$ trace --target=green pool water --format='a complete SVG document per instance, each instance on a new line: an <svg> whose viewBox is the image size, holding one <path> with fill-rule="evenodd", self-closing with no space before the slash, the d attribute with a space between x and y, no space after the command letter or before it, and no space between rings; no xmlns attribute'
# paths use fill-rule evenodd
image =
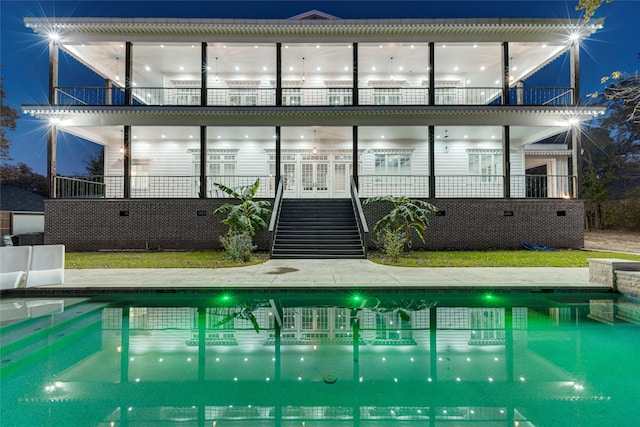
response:
<svg viewBox="0 0 640 427"><path fill-rule="evenodd" d="M637 425L640 419L640 302L612 294L548 293L436 293L364 290L344 292L290 290L277 291L104 295L82 298L2 298L0 314L0 363L1 426L210 426L581 426Z"/></svg>

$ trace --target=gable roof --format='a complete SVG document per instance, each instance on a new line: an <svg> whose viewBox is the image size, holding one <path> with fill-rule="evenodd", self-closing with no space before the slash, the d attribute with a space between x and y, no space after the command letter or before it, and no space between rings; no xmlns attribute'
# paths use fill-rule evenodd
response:
<svg viewBox="0 0 640 427"><path fill-rule="evenodd" d="M0 211L17 211L40 212L44 212L44 202L45 198L39 195L17 187L6 185L0 185Z"/></svg>
<svg viewBox="0 0 640 427"><path fill-rule="evenodd" d="M288 18L291 19L305 19L309 20L322 19L341 19L337 17L314 9L295 16Z"/></svg>

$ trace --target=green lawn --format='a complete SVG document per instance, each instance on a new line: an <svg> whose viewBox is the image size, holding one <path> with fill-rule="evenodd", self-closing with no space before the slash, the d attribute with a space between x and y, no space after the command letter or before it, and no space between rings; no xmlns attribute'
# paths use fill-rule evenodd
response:
<svg viewBox="0 0 640 427"><path fill-rule="evenodd" d="M587 267L587 258L622 258L630 260L640 261L640 255L631 255L609 252L599 252L575 250L540 251L516 250L512 251L496 250L494 251L417 251L409 253L395 262L374 252L369 255L370 260L380 264L411 267L575 267ZM222 251L185 251L183 252L66 252L66 269L151 268L215 268L243 266L262 263L268 259L268 253L255 253L250 263L230 262Z"/></svg>
<svg viewBox="0 0 640 427"><path fill-rule="evenodd" d="M226 257L224 252L218 251L190 251L170 252L66 252L65 267L69 269L99 269L122 268L216 268L244 266L262 263L268 259L268 253L254 253L252 261L248 263L232 262Z"/></svg>
<svg viewBox="0 0 640 427"><path fill-rule="evenodd" d="M588 258L622 258L630 260L640 261L640 255L632 255L610 252L603 252L575 250L540 251L520 250L493 250L489 251L417 251L409 253L395 262L378 254L370 254L369 258L374 262L387 265L411 267L588 267Z"/></svg>

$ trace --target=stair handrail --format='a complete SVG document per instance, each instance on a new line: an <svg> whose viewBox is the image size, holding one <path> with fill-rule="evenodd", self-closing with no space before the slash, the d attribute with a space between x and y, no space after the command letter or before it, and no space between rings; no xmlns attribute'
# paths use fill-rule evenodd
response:
<svg viewBox="0 0 640 427"><path fill-rule="evenodd" d="M363 248L365 259L367 256L367 239L369 232L362 206L358 193L358 190L353 176L351 176L350 183L350 189L351 199L354 210L356 214L356 220L361 238L362 238Z"/></svg>
<svg viewBox="0 0 640 427"><path fill-rule="evenodd" d="M283 196L283 180L280 178L277 188L273 208L269 225L268 229L270 237L270 253L273 253L273 248L275 240L275 228L279 218Z"/></svg>

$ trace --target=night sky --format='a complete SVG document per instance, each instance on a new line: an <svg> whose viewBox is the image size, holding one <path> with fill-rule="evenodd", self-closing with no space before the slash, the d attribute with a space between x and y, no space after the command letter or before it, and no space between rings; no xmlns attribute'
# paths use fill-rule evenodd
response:
<svg viewBox="0 0 640 427"><path fill-rule="evenodd" d="M46 104L48 88L48 50L41 38L25 27L23 21L23 16L96 17L272 18L286 18L314 9L342 18L501 18L578 18L582 14L574 9L579 0L565 1L506 0L500 1L447 1L425 0L417 1L367 0L319 1L174 1L170 2L149 0L67 1L0 0L0 68L8 98L6 103L21 113L21 104ZM583 95L602 89L599 79L615 70L633 74L640 68L640 40L638 25L640 18L640 0L615 0L601 6L595 17L606 18L604 28L584 42L581 54L581 90ZM12 164L26 163L37 173L46 174L46 136L44 122L28 117L20 117L16 131L7 133L13 142L11 150ZM86 159L98 149L97 145L60 133L58 141L58 173L68 175L83 172ZM84 67L75 61L61 61L61 83L69 69L85 72Z"/></svg>

